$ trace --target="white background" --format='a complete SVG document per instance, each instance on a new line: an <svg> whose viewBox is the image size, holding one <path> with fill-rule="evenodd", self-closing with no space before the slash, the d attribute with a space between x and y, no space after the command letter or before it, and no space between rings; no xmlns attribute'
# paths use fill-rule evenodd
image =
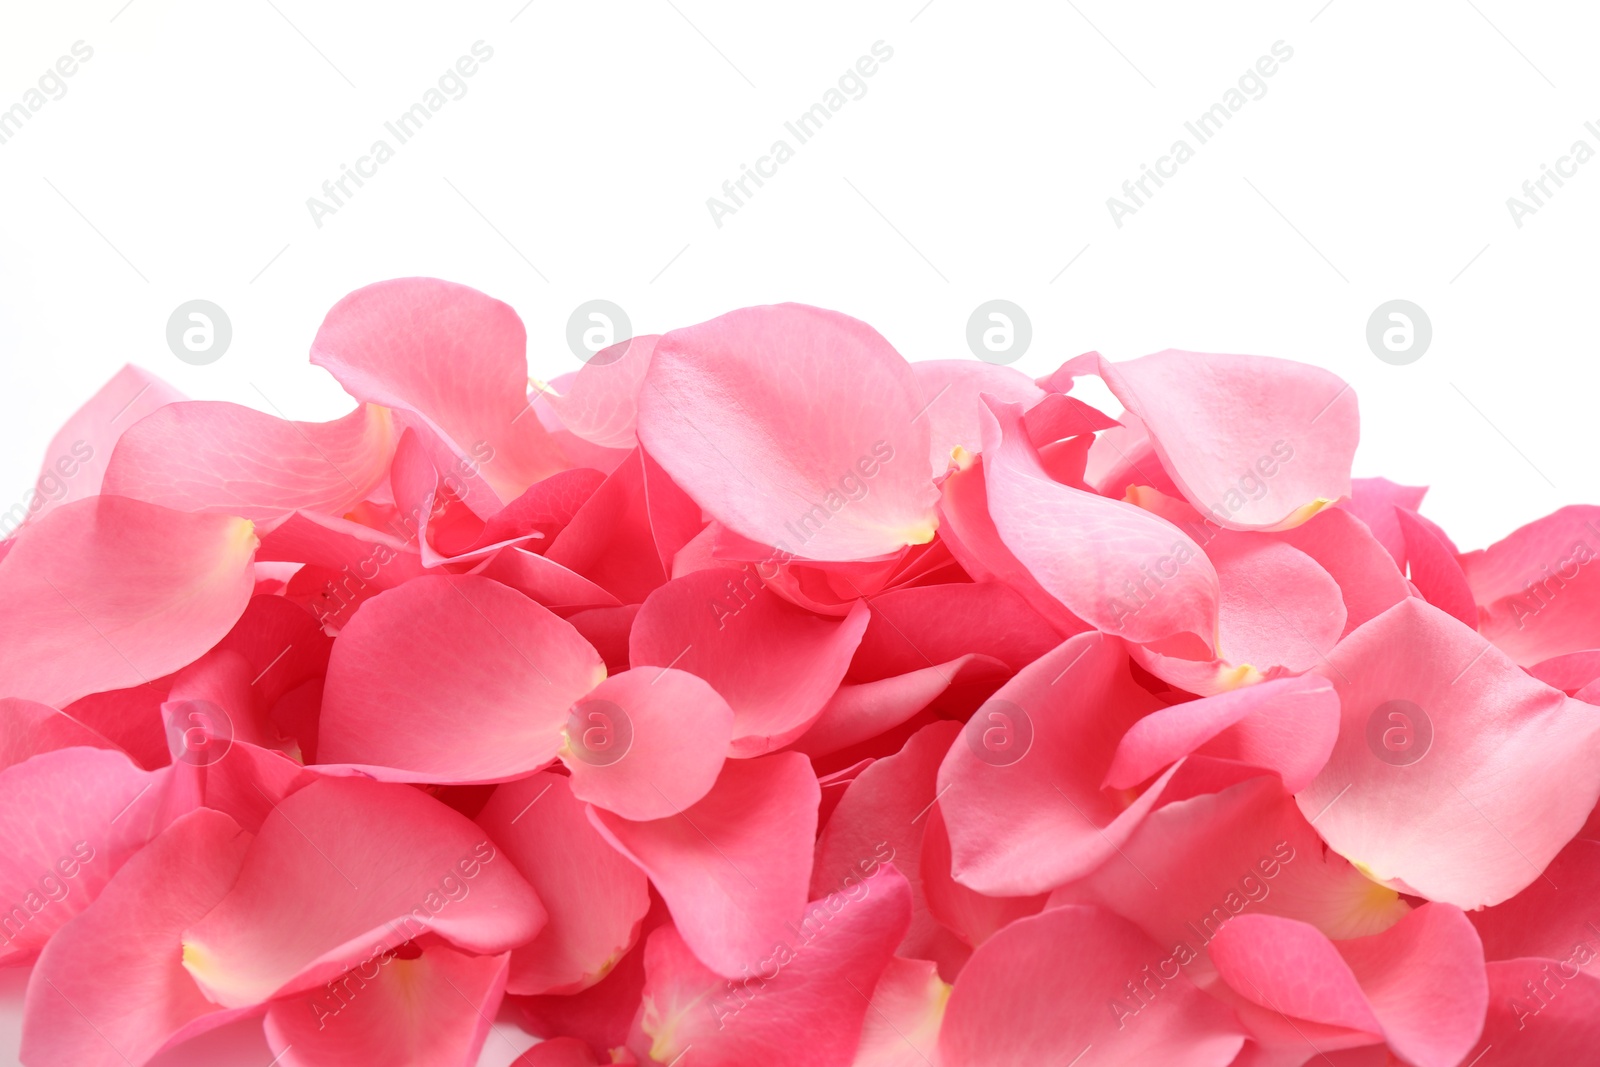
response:
<svg viewBox="0 0 1600 1067"><path fill-rule="evenodd" d="M1004 297L1027 309L1035 336L1019 367L1036 375L1089 348L1123 359L1168 347L1287 356L1327 367L1354 384L1364 418L1357 472L1434 486L1423 509L1470 549L1564 504L1600 500L1600 469L1591 459L1597 381L1593 321L1600 159L1590 162L1517 228L1505 202L1581 138L1600 151L1596 13L1591 6L1502 0L974 3L964 0L783 4L688 1L310 4L309 0L98 0L21 8L11 0L0 20L0 109L10 105L80 39L95 53L0 153L0 509L22 498L56 426L125 361L151 369L194 398L227 399L303 419L333 418L352 405L305 353L323 314L345 292L382 278L419 273L463 281L513 304L528 325L530 371L545 379L575 368L564 326L577 304L601 296L627 309L636 333L657 332L749 304L799 299L870 321L910 359L967 358L966 318L981 301ZM494 51L455 99L319 229L305 203L375 140L479 39ZM894 57L736 213L715 225L705 203L779 137L879 40ZM216 301L232 318L233 346L210 366L181 364L165 346L168 314L194 297ZM1395 297L1417 302L1432 319L1432 347L1407 367L1380 363L1364 340L1369 314ZM1200 146L1185 129L1281 39L1294 54L1214 139ZM1105 203L1182 136L1196 155L1119 229ZM505 1064L515 1049L491 1036L484 1062ZM0 1063L15 1055L15 1028L0 1037ZM264 1044L237 1061L264 1067Z"/></svg>

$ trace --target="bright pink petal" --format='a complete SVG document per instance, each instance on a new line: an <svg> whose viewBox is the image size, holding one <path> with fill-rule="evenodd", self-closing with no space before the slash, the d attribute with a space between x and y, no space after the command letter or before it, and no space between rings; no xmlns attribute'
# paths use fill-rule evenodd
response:
<svg viewBox="0 0 1600 1067"><path fill-rule="evenodd" d="M660 1064L675 1063L680 1067L720 1067L725 1064L761 1064L765 1067L849 1067L858 1043L871 994L905 932L910 914L910 888L900 873L887 868L848 892L813 901L798 920L762 943L744 963L749 972L735 971L738 980L729 981L698 960L677 927L656 930L647 944L644 998L633 1047L638 1054Z"/></svg>
<svg viewBox="0 0 1600 1067"><path fill-rule="evenodd" d="M599 1063L593 1052L585 1042L571 1037L557 1037L543 1041L526 1051L513 1063L511 1067L598 1067Z"/></svg>
<svg viewBox="0 0 1600 1067"><path fill-rule="evenodd" d="M502 501L512 500L532 484L567 465L536 416L522 416L527 407L526 333L511 307L467 287L434 279L408 278L375 283L345 296L329 313L312 344L311 362L327 369L355 399L411 412L434 430L456 457L474 462Z"/></svg>
<svg viewBox="0 0 1600 1067"><path fill-rule="evenodd" d="M930 435L926 421L915 418L924 402L910 366L870 327L846 316L797 304L738 310L706 323L663 335L639 397L638 432L646 448L705 510L736 533L803 558L817 560L866 559L931 540L936 494L928 461ZM739 417L729 418L729 405L737 402Z"/></svg>
<svg viewBox="0 0 1600 1067"><path fill-rule="evenodd" d="M1071 633L1060 634L1011 587L998 581L909 586L871 597L871 618L850 670L851 681L864 681L900 675L975 653L1003 662L1014 672L1052 649Z"/></svg>
<svg viewBox="0 0 1600 1067"><path fill-rule="evenodd" d="M546 551L549 560L581 575L613 594L622 603L640 603L669 577L673 556L701 530L701 511L648 454L636 449L586 501Z"/></svg>
<svg viewBox="0 0 1600 1067"><path fill-rule="evenodd" d="M1563 508L1523 527L1489 548L1464 554L1459 559L1482 616L1477 628L1519 664L1529 666L1555 656L1600 647L1600 568L1591 566L1600 554L1600 507L1580 505Z"/></svg>
<svg viewBox="0 0 1600 1067"><path fill-rule="evenodd" d="M719 973L736 977L746 965L754 966L804 911L811 870L819 790L808 760L796 753L781 753L750 760L728 760L710 794L679 814L647 822L633 822L593 807L590 818L603 835L648 874L671 910L674 923L697 957Z"/></svg>
<svg viewBox="0 0 1600 1067"><path fill-rule="evenodd" d="M226 1006L242 1006L315 988L384 951L432 931L469 952L493 956L531 940L545 923L545 913L529 884L469 820L413 787L349 778L324 778L286 797L265 822L247 854L237 882L218 906L183 932L183 965L211 999Z"/></svg>
<svg viewBox="0 0 1600 1067"><path fill-rule="evenodd" d="M811 879L811 896L816 897L847 890L885 863L893 862L898 869L915 873L920 869L923 836L936 795L936 777L941 760L962 729L957 722L942 721L919 730L898 753L870 764L848 787L818 841ZM897 955L935 961L952 952L955 938L931 916L918 881L912 881L913 919L906 939L897 949Z"/></svg>
<svg viewBox="0 0 1600 1067"><path fill-rule="evenodd" d="M1351 494L1350 467L1360 431L1355 394L1335 374L1311 365L1270 357L1208 354L1169 350L1118 364L1098 357L1073 361L1080 373L1098 371L1117 398L1147 426L1156 454L1188 501L1216 523L1231 529L1288 529Z"/></svg>
<svg viewBox="0 0 1600 1067"><path fill-rule="evenodd" d="M908 722L929 707L948 699L963 714L1013 673L1005 664L985 656L970 654L949 661L870 682L841 686L823 709L813 726L791 746L812 756L826 756L880 736Z"/></svg>
<svg viewBox="0 0 1600 1067"><path fill-rule="evenodd" d="M72 747L47 752L0 771L0 839L6 842L0 865L0 962L13 963L29 960L53 934L94 900L119 868L161 829L172 815L167 809L168 772L142 772L121 752L95 748Z"/></svg>
<svg viewBox="0 0 1600 1067"><path fill-rule="evenodd" d="M650 903L645 875L615 850L590 826L583 803L574 796L568 778L551 771L499 786L476 821L532 885L550 919L534 941L513 951L507 991L518 994L574 993L604 979L633 944Z"/></svg>
<svg viewBox="0 0 1600 1067"><path fill-rule="evenodd" d="M629 820L667 819L698 802L713 788L723 764L736 715L715 689L696 676L674 668L638 667L607 679L575 704L563 729L561 757L571 773L571 790L577 798Z"/></svg>
<svg viewBox="0 0 1600 1067"><path fill-rule="evenodd" d="M417 579L367 601L336 642L329 666L319 733L319 756L324 762L357 764L393 780L459 782L504 780L538 769L556 756L570 707L605 676L598 654L568 624L514 590L484 578L434 576Z"/></svg>
<svg viewBox="0 0 1600 1067"><path fill-rule="evenodd" d="M86 694L138 685L163 676L192 661L222 638L244 610L254 584L250 565L257 542L249 521L224 516L190 515L123 498L97 497L61 507L20 534L13 549L0 562L0 693L61 707Z"/></svg>
<svg viewBox="0 0 1600 1067"><path fill-rule="evenodd" d="M1509 1067L1545 1067L1555 1064L1580 1064L1592 1057L1600 1039L1600 978L1574 973L1571 967L1559 967L1548 959L1528 958L1489 963L1487 967L1490 993L1487 1017L1482 1036L1462 1062L1470 1064L1472 1056Z"/></svg>
<svg viewBox="0 0 1600 1067"><path fill-rule="evenodd" d="M1600 796L1600 721L1589 707L1529 677L1497 649L1445 612L1412 598L1367 623L1341 642L1322 669L1339 693L1343 716L1339 740L1324 772L1296 799L1331 847L1396 888L1466 908L1498 903L1530 884L1577 831Z"/></svg>
<svg viewBox="0 0 1600 1067"><path fill-rule="evenodd" d="M1047 894L1020 896L993 896L980 893L954 880L952 876L952 855L943 810L935 803L925 817L927 824L922 841L919 871L922 895L932 916L969 946L976 947L1015 920L1036 914L1044 908L1049 898ZM947 976L955 972L946 965L942 969Z"/></svg>
<svg viewBox="0 0 1600 1067"><path fill-rule="evenodd" d="M1017 921L984 943L975 953L953 985L938 1043L941 1067L981 1067L992 1064L1066 1064L1090 1051L1100 1062L1123 1064L1158 1063L1175 1067L1225 1067L1243 1045L1244 1034L1225 1007L1201 993L1175 968L1149 1002L1122 1003L1124 983L1142 978L1141 971L1164 957L1162 949L1130 924L1098 909L1068 906Z"/></svg>
<svg viewBox="0 0 1600 1067"><path fill-rule="evenodd" d="M327 423L292 422L236 404L196 401L170 404L140 421L120 437L106 471L102 491L189 512L239 516L256 521L272 520L299 509L341 515L362 499L385 475L396 435L387 409L366 404L344 417Z"/></svg>
<svg viewBox="0 0 1600 1067"><path fill-rule="evenodd" d="M1600 899L1600 841L1578 838L1570 842L1537 879L1515 897L1493 907L1468 913L1483 943L1485 959L1502 960L1536 956L1561 961L1600 974L1600 958L1592 944L1597 935L1589 927L1593 902Z"/></svg>
<svg viewBox="0 0 1600 1067"><path fill-rule="evenodd" d="M185 399L181 393L151 373L127 364L68 419L51 441L34 490L10 510L0 515L0 535L9 536L23 521L35 522L53 509L99 493L106 468L119 438L132 426L161 407Z"/></svg>
<svg viewBox="0 0 1600 1067"><path fill-rule="evenodd" d="M991 401L986 419L984 460L990 513L1001 538L1042 587L1074 614L1100 628L1143 644L1182 636L1195 646L1213 647L1216 635L1219 592L1217 575L1205 553L1174 525L1130 504L1061 485L1046 476L1020 425L1020 407Z"/></svg>
<svg viewBox="0 0 1600 1067"><path fill-rule="evenodd" d="M630 632L629 659L635 668L672 666L707 680L734 710L732 755L744 757L758 755L789 743L815 721L841 683L868 623L869 609L861 602L842 620L818 617L791 605L763 587L743 584L748 572L726 569L697 571L664 584L646 599Z"/></svg>
<svg viewBox="0 0 1600 1067"><path fill-rule="evenodd" d="M66 714L43 704L12 698L2 698L0 702L0 770L15 765L37 754L75 746L111 749L118 747L113 742Z"/></svg>
<svg viewBox="0 0 1600 1067"><path fill-rule="evenodd" d="M508 956L470 956L432 939L423 945L374 953L355 968L321 987L272 1002L263 1021L269 1045L287 1067L344 1067L355 1063L405 1064L411 1067L459 1067L476 1061L505 988Z"/></svg>
<svg viewBox="0 0 1600 1067"><path fill-rule="evenodd" d="M1404 567L1406 562L1405 540L1395 513L1397 507L1415 511L1419 509L1428 488L1401 485L1382 478L1352 479L1351 498L1340 505L1369 527L1373 535L1388 551L1398 566Z"/></svg>
<svg viewBox="0 0 1600 1067"><path fill-rule="evenodd" d="M1478 625L1478 609L1471 589L1453 550L1439 539L1422 519L1412 511L1396 508L1396 517L1405 541L1410 579L1424 599L1475 630Z"/></svg>
<svg viewBox="0 0 1600 1067"><path fill-rule="evenodd" d="M60 930L42 954L29 982L21 1059L34 1067L124 1067L145 1062L163 1047L241 1014L226 1011L205 997L180 962L182 931L222 900L239 871L250 837L222 813L201 809L180 818L126 864L92 907Z"/></svg>
<svg viewBox="0 0 1600 1067"><path fill-rule="evenodd" d="M1161 705L1135 682L1120 644L1100 633L1075 636L1021 672L975 712L959 740L953 743L939 773L939 794L951 840L955 879L981 892L1005 897L1040 893L1085 874L1116 854L1116 850L1160 798L1160 782L1136 798L1116 796L1101 788L1123 735L1137 719Z"/></svg>

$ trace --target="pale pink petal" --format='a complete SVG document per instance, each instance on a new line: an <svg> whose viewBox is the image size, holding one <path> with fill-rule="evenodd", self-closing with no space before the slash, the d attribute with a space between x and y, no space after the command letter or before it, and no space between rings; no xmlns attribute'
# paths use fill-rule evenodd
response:
<svg viewBox="0 0 1600 1067"><path fill-rule="evenodd" d="M183 932L182 963L211 1000L226 1006L242 1006L313 989L380 953L432 931L468 952L493 956L529 941L544 926L545 912L527 882L474 824L413 787L351 778L323 778L280 801L249 849L237 882L219 905Z"/></svg>
<svg viewBox="0 0 1600 1067"><path fill-rule="evenodd" d="M1310 675L1263 682L1226 693L1180 703L1135 721L1121 740L1104 784L1115 789L1134 788L1175 762L1194 752L1230 759L1279 773L1288 792L1300 791L1320 772L1333 748L1339 725L1339 702L1331 685L1320 677Z"/></svg>
<svg viewBox="0 0 1600 1067"><path fill-rule="evenodd" d="M168 805L169 772L142 771L120 752L97 748L74 747L45 752L0 771L0 839L6 843L0 862L0 961L13 964L31 959L48 939L97 897L116 871L173 817Z"/></svg>
<svg viewBox="0 0 1600 1067"><path fill-rule="evenodd" d="M599 657L570 625L516 591L485 578L430 576L412 581L367 601L337 639L329 665L319 732L319 757L323 762L359 765L389 780L456 782L504 780L539 769L557 755L570 707L605 676Z"/></svg>
<svg viewBox="0 0 1600 1067"><path fill-rule="evenodd" d="M1260 671L1276 665L1299 672L1320 664L1345 631L1346 614L1342 593L1333 578L1306 553L1266 535L1222 531L1205 545L1206 554L1216 568L1222 594L1219 609L1219 652L1232 666L1250 665ZM1167 592L1161 588L1154 595L1158 602Z"/></svg>
<svg viewBox="0 0 1600 1067"><path fill-rule="evenodd" d="M36 521L58 506L98 494L117 441L130 427L162 406L184 400L183 395L158 377L136 366L125 365L69 418L52 439L33 492L0 517L0 536L8 536L24 521Z"/></svg>
<svg viewBox="0 0 1600 1067"><path fill-rule="evenodd" d="M868 559L932 539L935 490L929 460L928 422L917 418L924 401L909 364L871 327L837 313L791 304L741 310L661 337L639 398L638 433L645 447L711 516L745 537L809 560Z"/></svg>
<svg viewBox="0 0 1600 1067"><path fill-rule="evenodd" d="M782 600L775 593L746 582L747 571L718 569L698 571L662 585L644 601L629 636L629 659L634 668L674 666L706 680L734 710L732 756L757 756L788 744L814 722L839 686L868 624L869 610L862 601L842 620L814 616Z"/></svg>
<svg viewBox="0 0 1600 1067"><path fill-rule="evenodd" d="M188 664L223 637L243 611L252 591L251 563L256 544L251 522L226 516L192 515L118 497L97 497L64 506L28 527L0 563L0 693L61 707L86 694L134 686L160 677Z"/></svg>
<svg viewBox="0 0 1600 1067"><path fill-rule="evenodd" d="M119 439L104 476L103 493L137 499L183 511L238 516L256 521L270 521L300 509L340 515L362 499L384 478L397 435L387 409L366 404L344 417L327 423L294 422L232 403L197 401L169 404L135 424Z"/></svg>
<svg viewBox="0 0 1600 1067"><path fill-rule="evenodd" d="M815 757L826 756L871 740L912 720L917 714L947 698L962 712L972 708L1014 672L1004 664L987 656L969 654L949 661L866 683L841 685L809 730L790 746Z"/></svg>
<svg viewBox="0 0 1600 1067"><path fill-rule="evenodd" d="M1155 453L1189 502L1215 522L1232 529L1288 529L1351 494L1350 469L1359 434L1357 403L1352 389L1331 372L1310 365L1271 357L1167 351L1117 364L1095 355L1074 360L1057 373L1098 373L1121 402L1148 428Z"/></svg>
<svg viewBox="0 0 1600 1067"><path fill-rule="evenodd" d="M1297 798L1331 846L1390 886L1467 909L1501 902L1531 883L1580 827L1600 796L1600 723L1590 707L1532 679L1492 645L1450 616L1418 599L1408 599L1351 633L1318 669L1336 686L1343 713L1339 740L1323 773Z"/></svg>
<svg viewBox="0 0 1600 1067"><path fill-rule="evenodd" d="M413 413L435 432L456 458L473 461L502 501L511 501L533 483L568 465L535 415L527 414L526 333L512 308L468 287L434 279L406 278L371 284L344 297L329 313L311 346L311 363L326 368L355 399Z"/></svg>
<svg viewBox="0 0 1600 1067"><path fill-rule="evenodd" d="M610 846L587 821L584 804L574 796L567 777L551 772L544 772L499 786L476 820L533 887L548 914L549 922L532 942L513 951L507 990L516 994L573 993L602 981L633 944L650 904L646 876Z"/></svg>
<svg viewBox="0 0 1600 1067"><path fill-rule="evenodd" d="M225 1010L205 996L180 962L182 931L222 900L240 869L250 837L223 813L200 809L177 820L121 869L92 907L60 930L43 952L30 979L24 1014L22 1060L33 1067L119 1067L144 1063L164 1047L244 1013Z"/></svg>
<svg viewBox="0 0 1600 1067"><path fill-rule="evenodd" d="M660 337L647 335L625 340L597 353L578 371L564 391L546 389L541 396L567 429L589 443L607 448L630 449L636 447L637 399Z"/></svg>
<svg viewBox="0 0 1600 1067"><path fill-rule="evenodd" d="M872 994L871 1007L865 1017L860 1042L851 1067L928 1067L936 1054L937 1039L951 987L941 979L933 962L895 958L890 960Z"/></svg>
<svg viewBox="0 0 1600 1067"><path fill-rule="evenodd" d="M699 959L719 973L737 977L745 966L755 967L772 946L801 916L806 904L820 790L807 758L794 753L780 753L753 760L728 760L710 794L679 814L647 822L634 822L592 807L590 818L605 837L646 872L670 908L675 925Z"/></svg>
<svg viewBox="0 0 1600 1067"><path fill-rule="evenodd" d="M1346 611L1345 634L1412 594L1392 557L1364 524L1343 508L1326 509L1296 528L1274 534L1277 538L1307 554L1321 566L1338 584Z"/></svg>
<svg viewBox="0 0 1600 1067"><path fill-rule="evenodd" d="M1008 403L1019 403L1029 409L1049 396L1024 374L1010 367L970 360L930 360L911 363L913 373L926 405L924 417L928 422L931 440L930 465L935 474L942 473L951 462L953 451L958 447L975 454L982 448L981 412L983 408L980 394L988 394Z"/></svg>

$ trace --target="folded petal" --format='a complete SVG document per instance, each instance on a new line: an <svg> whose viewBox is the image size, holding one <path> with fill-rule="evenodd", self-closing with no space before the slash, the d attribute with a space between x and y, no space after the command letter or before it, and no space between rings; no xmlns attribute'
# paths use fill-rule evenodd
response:
<svg viewBox="0 0 1600 1067"><path fill-rule="evenodd" d="M483 577L422 577L370 599L340 634L329 663L319 734L319 758L325 762L356 764L390 780L457 782L505 780L536 770L557 756L570 708L605 676L598 654L568 624L516 591Z"/></svg>
<svg viewBox="0 0 1600 1067"><path fill-rule="evenodd" d="M740 757L759 755L789 743L815 721L841 683L868 623L869 609L860 601L845 619L822 618L798 608L749 580L750 571L714 569L693 572L664 584L646 599L629 634L629 657L633 667L674 667L707 680L734 711L732 754Z"/></svg>
<svg viewBox="0 0 1600 1067"><path fill-rule="evenodd" d="M638 433L646 449L712 517L747 538L811 560L867 559L931 540L936 492L929 463L928 421L917 418L924 401L909 364L876 331L846 315L790 304L740 310L661 337L639 397Z"/></svg>
<svg viewBox="0 0 1600 1067"><path fill-rule="evenodd" d="M589 823L583 802L574 796L568 778L550 771L498 786L476 821L531 884L550 917L545 927L533 941L513 951L507 990L516 994L573 993L601 981L632 946L650 904L646 875L609 845Z"/></svg>
<svg viewBox="0 0 1600 1067"><path fill-rule="evenodd" d="M413 787L352 778L323 778L289 795L275 807L249 849L236 884L216 907L182 933L182 963L209 998L227 1007L243 1006L314 988L378 955L431 931L470 953L496 955L531 940L544 925L545 913L529 884L471 821Z"/></svg>
<svg viewBox="0 0 1600 1067"><path fill-rule="evenodd" d="M1217 573L1203 551L1174 525L1140 508L1056 483L1046 475L1022 430L1020 407L990 400L985 422L984 461L990 514L1002 541L1045 590L1075 615L1097 627L1143 644L1186 635L1194 646L1215 646L1219 593Z"/></svg>
<svg viewBox="0 0 1600 1067"><path fill-rule="evenodd" d="M205 996L181 964L179 948L183 931L223 899L238 873L251 837L223 813L200 808L178 819L119 871L92 907L61 929L42 953L30 979L24 1010L22 1060L35 1067L119 1067L144 1063L163 1048L243 1013L225 1010Z"/></svg>
<svg viewBox="0 0 1600 1067"><path fill-rule="evenodd" d="M1353 479L1351 498L1340 505L1341 509L1348 511L1369 527L1374 537L1387 549L1397 565L1404 567L1406 563L1405 539L1395 512L1397 507L1416 512L1420 507L1428 488L1401 485L1380 477Z"/></svg>
<svg viewBox="0 0 1600 1067"><path fill-rule="evenodd" d="M1339 700L1329 682L1316 676L1302 676L1263 682L1226 693L1173 705L1134 722L1120 742L1105 782L1117 790L1136 787L1174 762L1196 751L1279 772L1287 792L1302 790L1320 772L1332 750L1339 726Z"/></svg>
<svg viewBox="0 0 1600 1067"><path fill-rule="evenodd" d="M1272 357L1212 354L1168 350L1124 363L1080 356L1062 370L1099 374L1114 394L1148 429L1154 450L1187 500L1215 522L1232 529L1284 529L1296 526L1323 508L1351 495L1350 469L1359 434L1358 402L1347 383L1320 367Z"/></svg>
<svg viewBox="0 0 1600 1067"><path fill-rule="evenodd" d="M326 423L293 422L232 403L195 401L169 404L135 424L119 439L104 476L103 493L137 499L182 511L237 516L264 523L301 509L341 516L384 478L396 435L387 409L365 404L348 415Z"/></svg>
<svg viewBox="0 0 1600 1067"><path fill-rule="evenodd" d="M930 465L935 474L942 473L951 462L953 451L958 447L975 454L982 448L981 413L984 408L979 396L986 393L1008 403L1019 403L1030 409L1048 395L1025 375L1011 367L970 360L930 360L911 363L912 371L925 402L931 440Z"/></svg>
<svg viewBox="0 0 1600 1067"><path fill-rule="evenodd" d="M1151 1001L1123 1003L1123 983L1131 983L1165 953L1127 921L1095 908L1066 905L1017 921L984 943L968 962L951 991L938 1044L941 1067L980 1067L991 1064L1069 1063L1092 1048L1095 1062L1109 1065L1170 1064L1179 1067L1225 1067L1239 1051L1246 1037L1227 1008L1198 991L1179 970L1156 979L1162 983Z"/></svg>
<svg viewBox="0 0 1600 1067"><path fill-rule="evenodd" d="M899 873L887 867L850 891L811 902L803 919L769 938L732 981L702 964L678 929L669 925L653 933L646 948L646 986L633 1049L651 1062L691 1067L754 1063L778 1067L848 1067L857 1047L872 993L906 930L910 911L910 888Z"/></svg>
<svg viewBox="0 0 1600 1067"><path fill-rule="evenodd" d="M727 761L713 789L697 803L674 816L637 823L594 807L589 817L603 836L644 870L667 903L677 929L699 959L718 973L738 977L746 966L755 967L805 910L820 789L807 759L795 753L780 753L755 759Z"/></svg>
<svg viewBox="0 0 1600 1067"><path fill-rule="evenodd" d="M98 497L63 506L22 532L0 563L0 693L61 707L87 694L139 685L177 670L195 659L222 638L244 610L254 585L251 564L256 542L251 522L226 516L192 515L118 497Z"/></svg>
<svg viewBox="0 0 1600 1067"><path fill-rule="evenodd" d="M526 333L511 307L465 286L428 278L405 278L376 283L350 293L331 309L312 344L311 363L326 368L355 399L412 413L437 434L454 456L474 461L502 501L510 501L535 482L567 465L538 418L527 415Z"/></svg>
<svg viewBox="0 0 1600 1067"><path fill-rule="evenodd" d="M1223 979L1243 998L1272 1012L1381 1038L1403 1061L1422 1067L1452 1067L1462 1061L1480 1033L1489 996L1479 941L1461 911L1448 905L1425 904L1382 933L1336 944L1309 924L1264 914L1243 915L1219 932L1210 945L1210 955Z"/></svg>
<svg viewBox="0 0 1600 1067"><path fill-rule="evenodd" d="M1410 510L1397 508L1395 513L1405 541L1410 579L1424 599L1445 611L1469 627L1476 629L1478 625L1478 609L1471 589L1453 550L1436 536L1431 526Z"/></svg>
<svg viewBox="0 0 1600 1067"><path fill-rule="evenodd" d="M1297 799L1329 845L1389 886L1467 909L1501 902L1530 884L1580 827L1600 796L1600 721L1589 707L1529 677L1499 650L1441 610L1411 598L1357 629L1332 652L1323 671L1339 693L1342 721L1339 739L1324 771Z"/></svg>

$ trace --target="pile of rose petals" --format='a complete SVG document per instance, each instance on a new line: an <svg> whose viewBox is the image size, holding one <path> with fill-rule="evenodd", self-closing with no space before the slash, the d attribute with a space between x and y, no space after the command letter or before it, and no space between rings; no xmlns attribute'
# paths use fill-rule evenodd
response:
<svg viewBox="0 0 1600 1067"><path fill-rule="evenodd" d="M360 405L332 423L295 423L228 403L186 400L147 372L126 368L69 420L0 549L0 956L31 968L21 1052L27 1067L132 1067L218 1026L256 1024L286 1067L474 1064L497 1016L543 1038L518 1063L926 1067L1148 1064L1217 1067L1594 1063L1600 1050L1600 569L1600 507L1567 507L1484 550L1463 553L1418 510L1424 490L1349 475L1359 433L1356 396L1332 373L1281 359L1168 351L1122 363L1081 355L1042 380L971 360L909 363L865 323L802 305L753 308L607 349L563 381L529 381L523 324L507 305L452 283L412 278L362 288L331 310L310 351ZM1126 410L1107 414L1072 394L1080 377L1097 376Z"/></svg>

